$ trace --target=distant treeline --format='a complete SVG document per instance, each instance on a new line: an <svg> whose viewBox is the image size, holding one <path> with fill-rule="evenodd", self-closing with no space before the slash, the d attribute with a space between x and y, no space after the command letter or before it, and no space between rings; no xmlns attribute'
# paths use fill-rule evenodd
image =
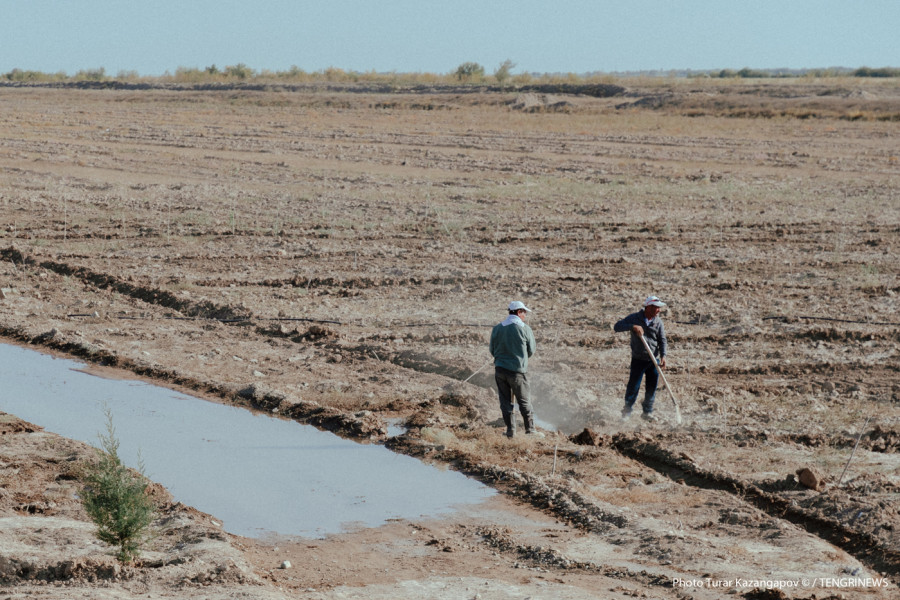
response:
<svg viewBox="0 0 900 600"><path fill-rule="evenodd" d="M170 84L223 84L241 82L295 84L318 83L360 83L398 85L470 84L523 85L572 83L579 84L609 83L612 77L600 75L581 76L573 74L511 74L512 62L506 61L491 74L486 74L484 68L476 63L465 62L452 72L444 74L427 73L369 72L349 71L333 67L309 73L295 66L286 71L255 70L242 63L220 68L214 65L203 68L178 67L174 72L156 76L141 76L135 71L120 71L113 77L102 68L79 71L73 75L16 69L0 76L0 81L28 83L80 82L85 81L102 82L115 81L131 83Z"/></svg>
<svg viewBox="0 0 900 600"><path fill-rule="evenodd" d="M856 69L837 67L821 69L763 69L681 70L575 74L571 73L512 73L513 63L507 60L491 74L486 74L484 67L474 62L463 63L455 70L446 74L348 71L334 67L309 73L295 66L285 71L255 70L242 63L220 68L214 65L203 68L178 67L173 74L168 72L159 76L141 76L135 71L120 71L115 75L107 74L104 68L81 70L71 76L64 72L50 73L30 70L14 69L0 76L0 81L32 83L87 81L104 82L112 81L129 82L194 84L248 81L294 83L375 83L392 85L465 83L470 84L494 84L515 86L573 84L581 85L608 84L620 78L633 77L706 78L812 78L845 77L891 78L900 77L900 68L888 67L877 68L861 67Z"/></svg>
<svg viewBox="0 0 900 600"><path fill-rule="evenodd" d="M900 68L893 68L887 67L874 69L867 67L861 67L856 69L845 69L835 68L825 69L791 70L784 69L776 70L760 70L745 68L735 71L728 69L724 69L720 71L707 73L706 76L725 78L770 78L793 77L814 77L818 78L829 77L877 77L881 78L900 77Z"/></svg>

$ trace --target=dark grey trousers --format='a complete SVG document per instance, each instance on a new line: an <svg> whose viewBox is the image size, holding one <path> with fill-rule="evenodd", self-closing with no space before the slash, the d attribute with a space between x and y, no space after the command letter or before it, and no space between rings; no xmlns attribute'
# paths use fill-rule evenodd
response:
<svg viewBox="0 0 900 600"><path fill-rule="evenodd" d="M514 397L517 402L524 421L528 423L533 414L529 384L527 374L514 372L501 367L495 367L495 381L497 385L501 410L503 414L511 414L515 411Z"/></svg>

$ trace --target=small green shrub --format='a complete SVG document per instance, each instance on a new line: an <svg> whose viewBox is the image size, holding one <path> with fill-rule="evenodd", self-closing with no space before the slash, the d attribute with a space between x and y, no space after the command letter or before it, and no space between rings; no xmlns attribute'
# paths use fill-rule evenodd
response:
<svg viewBox="0 0 900 600"><path fill-rule="evenodd" d="M458 66L455 72L455 77L460 81L481 81L484 77L484 67L477 63L473 62L465 62Z"/></svg>
<svg viewBox="0 0 900 600"><path fill-rule="evenodd" d="M223 71L226 76L241 79L251 78L254 74L254 70L243 63L239 63L235 65L226 66Z"/></svg>
<svg viewBox="0 0 900 600"><path fill-rule="evenodd" d="M209 75L210 75L209 71L202 71L197 68L191 68L180 66L176 69L174 79L178 82L201 82L210 79Z"/></svg>
<svg viewBox="0 0 900 600"><path fill-rule="evenodd" d="M111 412L106 410L107 421L106 434L99 434L101 448L97 448L98 460L86 466L83 478L82 504L92 520L98 527L97 536L101 541L118 547L117 558L122 562L131 562L138 556L141 547L148 537L151 525L156 515L157 504L148 493L148 480L143 473L143 466L136 472L125 466L118 456L119 441L116 437Z"/></svg>
<svg viewBox="0 0 900 600"><path fill-rule="evenodd" d="M504 86L511 76L511 72L515 65L511 60L507 59L497 69L494 73L494 76L500 86Z"/></svg>
<svg viewBox="0 0 900 600"><path fill-rule="evenodd" d="M78 71L73 77L74 80L79 81L106 81L108 78L105 71L105 68L101 67L96 69L82 70Z"/></svg>
<svg viewBox="0 0 900 600"><path fill-rule="evenodd" d="M737 72L737 76L743 78L762 78L771 77L771 74L765 71L760 70L756 70L745 67Z"/></svg>
<svg viewBox="0 0 900 600"><path fill-rule="evenodd" d="M46 74L40 71L22 70L15 67L13 70L1 76L9 81L28 82L37 82L58 80L59 79L64 78L64 76Z"/></svg>

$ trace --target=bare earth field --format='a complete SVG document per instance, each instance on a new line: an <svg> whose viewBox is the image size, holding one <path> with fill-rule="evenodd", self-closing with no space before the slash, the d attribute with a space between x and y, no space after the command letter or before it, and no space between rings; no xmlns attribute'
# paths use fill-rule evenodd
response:
<svg viewBox="0 0 900 600"><path fill-rule="evenodd" d="M0 333L6 341L63 354L204 396L289 418L459 470L498 489L497 498L442 519L397 522L319 539L251 540L225 533L217 520L156 491L164 502L155 537L136 565L118 565L77 502L77 465L90 448L0 412L0 598L366 599L897 598L900 579L900 266L900 84L895 80L835 80L632 81L581 94L450 89L381 91L357 89L94 89L0 86ZM514 298L528 303L539 348L530 366L544 439L503 437L487 348L488 333ZM656 399L661 422L619 421L629 357L628 339L611 328L652 292L670 303L663 315L671 344L666 373L681 405L682 426L663 388ZM404 421L408 433L388 438L390 419Z"/></svg>

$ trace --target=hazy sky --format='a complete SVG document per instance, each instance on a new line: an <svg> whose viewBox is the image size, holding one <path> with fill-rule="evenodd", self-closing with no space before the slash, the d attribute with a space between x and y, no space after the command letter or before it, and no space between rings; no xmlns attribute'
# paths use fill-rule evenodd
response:
<svg viewBox="0 0 900 600"><path fill-rule="evenodd" d="M507 58L517 65L512 71L537 73L732 68L900 67L900 0L443 0L319 0L153 0L145 3L122 0L0 0L0 74L16 69L71 73L103 67L109 75L131 70L143 75L160 75L179 67L198 68L244 64L256 70L287 70L293 65L309 72L334 67L346 70L449 73L464 61L478 62L491 74Z"/></svg>

